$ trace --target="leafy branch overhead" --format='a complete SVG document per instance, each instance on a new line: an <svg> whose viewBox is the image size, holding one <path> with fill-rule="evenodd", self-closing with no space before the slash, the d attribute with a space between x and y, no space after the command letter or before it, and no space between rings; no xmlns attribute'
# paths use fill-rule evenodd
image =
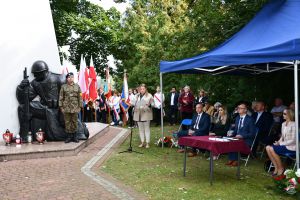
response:
<svg viewBox="0 0 300 200"><path fill-rule="evenodd" d="M82 53L86 58L88 64L90 56L93 56L94 63L97 73L104 75L104 69L107 65L107 55L118 55L118 48L122 40L122 34L120 21L122 16L120 14L114 7L106 11L101 7L93 4L85 0L71 0L67 1L53 0L50 3L52 11L57 40L59 47L67 45L69 46L70 57L69 60L78 67L80 62L80 57Z"/></svg>
<svg viewBox="0 0 300 200"><path fill-rule="evenodd" d="M106 11L102 8L85 0L70 0L66 1L56 0L50 0L56 33L59 46L70 45L71 62L79 67L80 54L85 54L88 60L92 54L97 72L103 75L103 69L106 65L108 55L113 55L121 63L116 63L118 67L114 75L116 89L121 90L123 71L127 69L129 87L135 87L142 83L148 85L149 92L154 92L156 87L159 83L159 61L164 60L177 60L194 56L213 48L230 37L242 28L257 13L268 0L243 1L235 0L183 0L179 1L169 0L158 1L154 0L114 0L117 4L126 2L130 4L123 16L114 8ZM164 92L168 91L173 86L180 87L190 85L195 94L201 88L208 90L211 101L220 101L228 105L242 99L249 99L259 98L269 101L276 95L271 92L273 88L278 88L278 93L289 98L290 92L284 88L290 88L287 83L281 83L275 82L277 75L260 77L218 76L196 75L164 74Z"/></svg>

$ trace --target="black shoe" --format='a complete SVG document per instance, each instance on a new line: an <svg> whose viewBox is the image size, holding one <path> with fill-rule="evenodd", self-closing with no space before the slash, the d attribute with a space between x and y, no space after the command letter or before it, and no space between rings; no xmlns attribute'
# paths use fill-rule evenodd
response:
<svg viewBox="0 0 300 200"><path fill-rule="evenodd" d="M79 141L77 137L76 133L73 133L73 142L78 143L79 143Z"/></svg>
<svg viewBox="0 0 300 200"><path fill-rule="evenodd" d="M69 133L67 133L68 135L65 141L65 143L70 143L72 140L72 135Z"/></svg>

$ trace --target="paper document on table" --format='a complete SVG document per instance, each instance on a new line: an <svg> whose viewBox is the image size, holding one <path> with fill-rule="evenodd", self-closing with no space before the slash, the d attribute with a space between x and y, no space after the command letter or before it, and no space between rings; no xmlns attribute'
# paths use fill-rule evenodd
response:
<svg viewBox="0 0 300 200"><path fill-rule="evenodd" d="M232 141L236 141L240 139L236 138L230 137L223 137L223 139L227 139Z"/></svg>
<svg viewBox="0 0 300 200"><path fill-rule="evenodd" d="M228 142L231 140L228 139L220 138L212 137L211 137L207 139L209 139L209 140L223 142Z"/></svg>

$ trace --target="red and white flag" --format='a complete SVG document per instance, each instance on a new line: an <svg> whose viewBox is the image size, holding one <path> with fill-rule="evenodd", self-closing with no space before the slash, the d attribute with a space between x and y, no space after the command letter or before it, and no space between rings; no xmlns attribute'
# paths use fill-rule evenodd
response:
<svg viewBox="0 0 300 200"><path fill-rule="evenodd" d="M82 96L84 100L84 95L85 95L87 91L87 87L86 72L86 64L84 62L83 56L81 55L80 67L79 76L78 83L81 89L82 93Z"/></svg>
<svg viewBox="0 0 300 200"><path fill-rule="evenodd" d="M97 96L98 96L97 91L97 77L94 66L92 58L92 55L91 57L89 71L89 99L93 100L92 101L96 100Z"/></svg>

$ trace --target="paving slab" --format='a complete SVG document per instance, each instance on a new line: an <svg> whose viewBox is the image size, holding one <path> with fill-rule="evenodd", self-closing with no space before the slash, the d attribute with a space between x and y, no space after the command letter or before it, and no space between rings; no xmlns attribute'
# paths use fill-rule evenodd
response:
<svg viewBox="0 0 300 200"><path fill-rule="evenodd" d="M98 183L94 179L99 176L114 185L127 194L128 199L145 199L145 198L130 188L106 174L104 175L100 172L99 168L101 164L118 146L122 142L127 138L128 132L120 137L120 131L125 130L120 128L108 127L108 130L99 137L92 143L85 148L82 149L78 154L66 157L58 157L18 160L14 160L6 162L0 162L0 172L1 176L0 187L0 200L52 200L66 199L77 200L106 200L123 199ZM82 172L82 168L88 165L103 149L106 152L103 159L96 161L94 166L90 169L93 174L95 178L91 178ZM113 139L117 140L107 150L107 145L111 143ZM118 140L114 139L118 136Z"/></svg>

